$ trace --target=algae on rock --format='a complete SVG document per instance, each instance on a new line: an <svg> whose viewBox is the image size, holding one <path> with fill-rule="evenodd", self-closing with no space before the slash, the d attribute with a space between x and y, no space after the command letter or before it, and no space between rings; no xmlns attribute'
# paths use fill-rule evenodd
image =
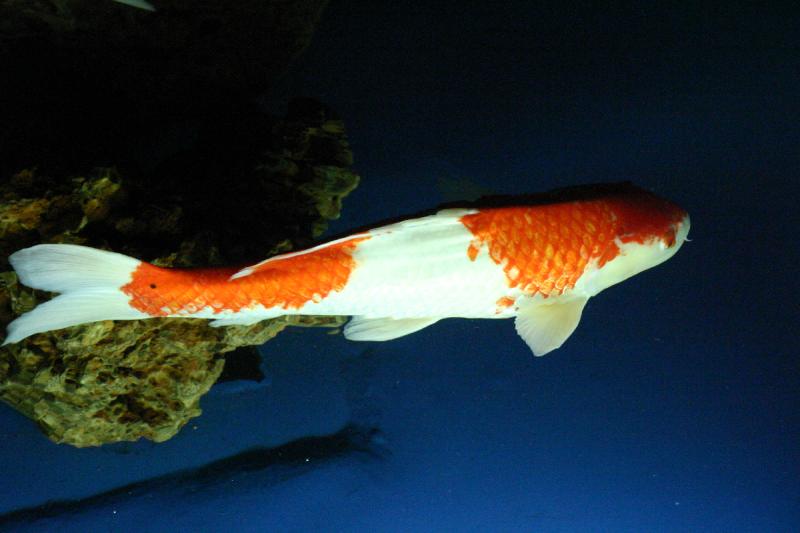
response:
<svg viewBox="0 0 800 533"><path fill-rule="evenodd" d="M220 166L204 161L201 148L160 168L151 175L129 179L112 169L99 169L87 177L54 177L26 169L0 184L0 268L7 271L0 274L0 328L50 295L21 286L6 262L9 252L41 242L68 242L110 249L166 266L185 267L257 262L274 253L310 243L324 229L326 220L338 217L342 199L357 185L358 176L347 168L352 159L340 122L325 107L307 99L293 104L284 120L263 116L262 154L246 168L242 159L232 160L234 183L219 180ZM173 437L190 418L200 415L199 400L221 375L227 351L263 344L288 325L339 326L339 317L283 317L249 326L211 328L204 319L153 319L137 321L98 322L41 334L0 349L0 399L36 421L46 435L54 441L84 446L145 438L160 442ZM181 168L191 173L191 187L182 179L162 179ZM305 112L310 107L316 111L312 120Z"/></svg>
<svg viewBox="0 0 800 533"><path fill-rule="evenodd" d="M165 266L188 267L255 263L274 253L309 245L341 209L341 200L358 184L341 121L322 105L309 99L292 101L284 118L263 113L264 96L290 63L308 44L327 0L250 0L230 3L213 0L158 0L158 12L139 11L112 1L66 0L7 0L0 3L0 162L0 328L50 295L20 286L6 261L9 253L42 242L74 243L112 250ZM49 438L81 447L144 437L160 442L171 437L192 417L200 414L199 400L220 375L227 352L264 343L288 324L338 325L337 318L279 319L246 327L210 328L204 320L158 319L130 322L102 322L41 334L0 349L0 398L37 422Z"/></svg>

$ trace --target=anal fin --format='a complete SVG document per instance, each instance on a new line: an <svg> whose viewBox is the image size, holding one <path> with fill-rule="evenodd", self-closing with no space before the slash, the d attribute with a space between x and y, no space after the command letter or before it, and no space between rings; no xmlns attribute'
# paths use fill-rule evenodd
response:
<svg viewBox="0 0 800 533"><path fill-rule="evenodd" d="M347 339L355 341L385 341L395 339L418 331L437 322L440 318L405 318L401 319L387 318L370 318L354 316L344 328L344 335Z"/></svg>
<svg viewBox="0 0 800 533"><path fill-rule="evenodd" d="M567 301L552 303L539 300L535 301L531 300L523 302L518 312L515 322L516 331L525 341L536 356L541 356L560 347L575 330L579 322L584 308L588 298L576 298Z"/></svg>

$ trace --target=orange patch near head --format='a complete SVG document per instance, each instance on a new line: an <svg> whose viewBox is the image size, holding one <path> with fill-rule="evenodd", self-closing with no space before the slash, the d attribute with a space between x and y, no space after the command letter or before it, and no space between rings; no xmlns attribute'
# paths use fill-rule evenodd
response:
<svg viewBox="0 0 800 533"><path fill-rule="evenodd" d="M333 291L342 291L356 265L352 255L358 243L369 237L363 237L341 242L306 253L278 259L262 264L250 275L231 280L231 276L237 272L238 268L192 269L171 269L157 267L143 262L133 273L131 281L121 288L130 298L131 306L152 316L166 316L180 314L190 315L205 308L211 308L215 314L225 311L236 312L261 305L265 308L297 309L312 301L321 301Z"/></svg>
<svg viewBox="0 0 800 533"><path fill-rule="evenodd" d="M516 301L510 297L505 296L500 298L496 302L496 309L495 314L500 314L506 309L514 305Z"/></svg>
<svg viewBox="0 0 800 533"><path fill-rule="evenodd" d="M614 242L615 232L615 218L609 205L601 201L591 202L575 202L546 205L488 209L462 217L461 221L474 236L467 250L468 257L474 261L482 247L486 246L491 259L503 268L510 287L519 287L528 294L541 294L545 296L560 294L573 287L589 262L596 259L601 266L618 255L619 250Z"/></svg>

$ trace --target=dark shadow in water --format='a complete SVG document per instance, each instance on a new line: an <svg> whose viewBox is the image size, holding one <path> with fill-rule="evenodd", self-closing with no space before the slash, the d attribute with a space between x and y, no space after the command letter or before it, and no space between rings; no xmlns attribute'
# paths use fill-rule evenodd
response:
<svg viewBox="0 0 800 533"><path fill-rule="evenodd" d="M225 354L225 364L217 383L240 380L246 380L260 383L265 377L260 367L261 363L261 357L256 346L243 346Z"/></svg>
<svg viewBox="0 0 800 533"><path fill-rule="evenodd" d="M275 448L255 448L201 467L161 476L138 482L82 499L49 502L40 506L16 510L0 516L0 530L13 530L13 525L21 526L38 520L79 513L94 508L102 507L118 501L166 491L196 491L229 481L233 475L263 470L264 484L276 484L299 476L344 456L355 456L365 460L383 460L389 455L388 450L380 445L380 429L351 424L334 434L320 437L306 437Z"/></svg>

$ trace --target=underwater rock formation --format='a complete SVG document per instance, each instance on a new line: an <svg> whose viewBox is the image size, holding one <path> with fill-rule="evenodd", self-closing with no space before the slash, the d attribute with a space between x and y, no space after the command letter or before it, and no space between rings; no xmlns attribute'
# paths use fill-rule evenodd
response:
<svg viewBox="0 0 800 533"><path fill-rule="evenodd" d="M313 117L292 115L274 124L265 155L249 174L237 173L236 187L211 195L216 176L196 175L195 187L183 188L180 182L130 182L113 170L103 168L90 177L76 177L61 181L25 169L0 186L0 244L5 270L9 252L39 242L67 242L117 250L165 266L205 266L259 261L270 254L307 244L325 228L325 221L338 216L342 198L356 186L359 177L345 167L351 159L340 120L328 119L324 107L303 100L291 109L317 109ZM218 378L224 366L223 354L240 347L263 344L289 324L336 326L342 321L335 317L284 317L249 326L210 328L205 320L163 319L123 322L105 321L38 335L0 350L0 398L37 422L51 440L86 446L144 437L161 442L173 436L190 418L200 415L199 400ZM13 271L0 273L0 327L49 296L19 285ZM324 156L315 151L324 145Z"/></svg>
<svg viewBox="0 0 800 533"><path fill-rule="evenodd" d="M6 259L11 252L40 242L81 244L113 250L164 266L188 267L257 263L272 254L309 245L339 213L342 199L358 184L342 121L323 105L307 98L291 101L283 118L264 114L258 100L291 61L307 45L325 0L220 2L159 0L155 14L115 3L78 0L6 1L0 5L0 124L0 311L0 328L50 295L20 286ZM142 438L161 441L171 438L191 418L200 415L199 400L220 376L227 354L264 343L289 324L335 326L342 322L337 317L278 318L250 326L210 328L204 320L162 319L128 322L100 322L39 335L0 349L0 399L34 420L53 441L85 446Z"/></svg>

